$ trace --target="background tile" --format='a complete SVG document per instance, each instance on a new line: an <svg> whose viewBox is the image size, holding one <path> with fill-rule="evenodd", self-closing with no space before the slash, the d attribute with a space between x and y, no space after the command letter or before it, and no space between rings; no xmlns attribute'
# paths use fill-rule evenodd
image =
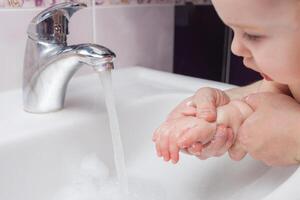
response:
<svg viewBox="0 0 300 200"><path fill-rule="evenodd" d="M127 7L98 8L96 13L97 19L97 25L96 29L97 33L97 43L101 44L110 48L117 54L116 67L138 65L166 71L172 71L173 63L174 23L174 7L170 5L166 5L164 6Z"/></svg>

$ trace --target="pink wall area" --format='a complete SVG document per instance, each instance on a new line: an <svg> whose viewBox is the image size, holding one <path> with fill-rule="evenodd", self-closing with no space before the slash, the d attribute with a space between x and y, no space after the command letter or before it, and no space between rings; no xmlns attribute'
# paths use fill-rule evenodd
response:
<svg viewBox="0 0 300 200"><path fill-rule="evenodd" d="M137 65L165 71L171 72L173 68L174 13L174 5L168 4L163 5L154 4L156 5L124 6L96 6L96 38L96 43L108 47L116 53L115 67L119 68ZM2 28L0 31L0 65L1 69L0 78L0 91L3 91L22 87L22 75L23 61L27 35L26 33L27 27L30 21L42 8L34 9L0 9L0 24ZM70 33L68 40L68 44L89 43L93 43L92 7L88 7L76 13L72 18L70 22ZM81 70L77 74L87 73L91 73L91 69L86 68Z"/></svg>

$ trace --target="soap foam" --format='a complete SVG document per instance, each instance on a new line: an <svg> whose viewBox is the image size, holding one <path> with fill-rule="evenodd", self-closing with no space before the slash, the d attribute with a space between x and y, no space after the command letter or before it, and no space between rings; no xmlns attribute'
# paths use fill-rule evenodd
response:
<svg viewBox="0 0 300 200"><path fill-rule="evenodd" d="M118 182L115 177L110 176L108 167L101 161L97 158L96 154L92 154L85 157L82 161L78 170L72 174L72 179L69 184L64 187L54 196L53 200L161 200L165 199L165 195L162 189L155 184L147 180L136 178L129 177L129 194L123 194L120 189L120 186Z"/></svg>

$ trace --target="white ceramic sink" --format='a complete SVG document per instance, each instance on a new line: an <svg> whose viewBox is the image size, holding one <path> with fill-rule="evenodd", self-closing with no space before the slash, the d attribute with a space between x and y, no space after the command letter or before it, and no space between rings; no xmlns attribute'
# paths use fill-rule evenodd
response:
<svg viewBox="0 0 300 200"><path fill-rule="evenodd" d="M157 157L151 139L153 131L164 119L168 112L183 99L189 96L198 88L206 86L216 87L224 89L232 86L215 82L181 76L137 67L113 71L113 84L122 137L124 148L129 179L142 180L143 184L151 191L156 191L159 197L157 200L165 199L170 200L225 200L242 199L255 200L262 199L266 200L275 199L300 199L300 172L296 167L278 168L270 168L248 157L240 162L231 161L227 155L202 161L187 155L182 155L180 162L176 165L164 162ZM107 166L113 176L115 172L112 145L101 83L96 74L73 79L70 83L67 92L65 109L59 112L48 114L32 114L22 111L22 104L21 91L11 91L0 94L0 185L0 200L51 200L74 179L75 171L80 168L83 159L91 155L95 156Z"/></svg>

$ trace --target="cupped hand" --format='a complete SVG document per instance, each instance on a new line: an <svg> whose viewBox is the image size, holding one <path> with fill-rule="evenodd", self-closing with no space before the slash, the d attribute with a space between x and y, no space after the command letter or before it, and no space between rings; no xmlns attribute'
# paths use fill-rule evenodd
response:
<svg viewBox="0 0 300 200"><path fill-rule="evenodd" d="M225 105L229 103L230 99L228 95L223 91L215 88L205 87L199 89L191 99L191 104L196 110L196 116L201 119L203 119L209 122L215 122L217 118L217 107ZM233 141L233 133L231 129L221 125L217 127L217 130L214 137L210 142L203 145L202 148L199 148L199 145L192 146L185 151L188 153L197 156L199 159L204 160L210 157L217 157L222 155L227 152L228 148L232 145Z"/></svg>
<svg viewBox="0 0 300 200"><path fill-rule="evenodd" d="M181 117L173 119L170 119L164 122L155 132L153 136L153 140L155 143L156 150L159 157L163 157L165 161L172 160L173 163L177 163L179 159L179 153L180 149L185 149L191 144L187 144L188 141L192 141L200 144L204 144L211 140L214 135L216 131L216 123L210 123L202 119L196 117L190 116L184 116L186 117Z"/></svg>
<svg viewBox="0 0 300 200"><path fill-rule="evenodd" d="M282 166L286 165L299 164L300 156L300 126L299 122L300 118L300 105L292 98L286 95L271 93L257 93L248 96L245 100L246 103L251 106L254 112L248 119L246 119L238 131L236 140L233 146L230 148L229 153L230 157L235 160L240 160L246 155L247 151L253 158L261 161L268 165L275 166Z"/></svg>
<svg viewBox="0 0 300 200"><path fill-rule="evenodd" d="M170 128L175 126L171 123L179 123L185 121L179 118L190 116L188 117L196 117L199 119L203 119L209 122L214 122L217 116L216 109L219 106L229 103L230 99L225 92L218 89L205 87L198 90L193 96L186 99L179 104L168 116L165 122L161 126L160 128L156 130L153 136L153 141L156 141L156 148L159 156L163 156L167 160L172 159L175 163L178 161L177 148L173 147L173 154L170 155L165 151L161 149L166 149L166 142L163 144L157 142L157 138L161 135L166 135L166 131L170 133ZM190 136L181 142L182 147L186 146L186 148L180 148L184 152L189 154L194 155L203 160L213 156L220 156L224 154L232 144L233 140L233 134L230 128L227 128L223 126L218 126L216 132L208 136L205 141L201 141L195 142L194 140L197 134L199 136L199 129L192 132L194 134L185 134ZM181 134L184 129L189 126L187 125L176 130L174 135L171 138L173 142L169 142L174 144L174 138ZM194 119L195 123L198 120ZM161 148L162 145L165 148Z"/></svg>

